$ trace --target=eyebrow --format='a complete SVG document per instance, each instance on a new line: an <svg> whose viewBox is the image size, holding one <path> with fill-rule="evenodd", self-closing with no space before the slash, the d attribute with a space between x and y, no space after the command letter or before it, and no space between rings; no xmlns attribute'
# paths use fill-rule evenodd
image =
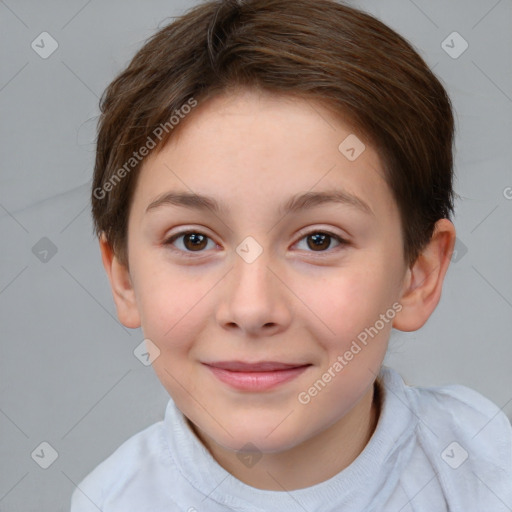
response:
<svg viewBox="0 0 512 512"><path fill-rule="evenodd" d="M279 213L283 215L309 209L329 203L342 204L350 206L357 209L366 214L375 215L369 205L360 198L346 191L340 190L331 190L333 191L312 192L308 192L292 196L286 203L279 208ZM167 205L179 206L191 209L203 210L210 210L219 214L227 211L214 197L186 192L167 192L153 200L146 209L146 212L150 211L162 206Z"/></svg>

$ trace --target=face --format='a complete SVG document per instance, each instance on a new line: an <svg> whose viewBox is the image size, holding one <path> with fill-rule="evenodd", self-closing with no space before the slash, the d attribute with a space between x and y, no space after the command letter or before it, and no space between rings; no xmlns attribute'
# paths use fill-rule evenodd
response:
<svg viewBox="0 0 512 512"><path fill-rule="evenodd" d="M263 452L281 452L308 440L344 418L370 390L384 357L406 268L403 257L399 212L385 180L377 152L359 135L367 148L354 160L338 149L341 142L355 132L330 112L313 102L246 91L215 97L195 108L163 151L150 155L141 170L130 213L128 232L129 273L143 334L161 351L152 364L159 378L182 412L208 436L226 449L238 450L249 441ZM267 362L282 363L281 367L234 367L234 362L256 363ZM201 200L197 196L206 196L217 205ZM337 201L325 195L337 193Z"/></svg>

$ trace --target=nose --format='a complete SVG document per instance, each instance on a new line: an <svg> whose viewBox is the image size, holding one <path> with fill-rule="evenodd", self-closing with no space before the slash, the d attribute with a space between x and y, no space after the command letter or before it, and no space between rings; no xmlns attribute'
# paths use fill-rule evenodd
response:
<svg viewBox="0 0 512 512"><path fill-rule="evenodd" d="M286 282L285 276L280 274L278 265L270 259L265 251L255 260L249 263L235 253L233 268L226 278L216 312L218 323L225 329L231 331L238 331L242 335L249 337L257 337L274 335L287 329L292 319L292 296L282 281Z"/></svg>

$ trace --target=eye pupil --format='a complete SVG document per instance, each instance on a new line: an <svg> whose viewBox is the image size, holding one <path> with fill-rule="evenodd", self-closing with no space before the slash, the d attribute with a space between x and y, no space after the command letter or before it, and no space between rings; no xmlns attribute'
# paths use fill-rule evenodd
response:
<svg viewBox="0 0 512 512"><path fill-rule="evenodd" d="M196 233L191 233L184 235L184 245L189 249L195 250L205 248L206 244L207 237L203 235ZM193 243L190 247L187 245L187 241Z"/></svg>
<svg viewBox="0 0 512 512"><path fill-rule="evenodd" d="M330 235L329 235L322 233L317 233L306 237L308 238L308 247L312 249L324 249L329 247L330 243ZM312 246L309 242L311 240L313 240L313 244ZM324 242L327 240L327 243Z"/></svg>

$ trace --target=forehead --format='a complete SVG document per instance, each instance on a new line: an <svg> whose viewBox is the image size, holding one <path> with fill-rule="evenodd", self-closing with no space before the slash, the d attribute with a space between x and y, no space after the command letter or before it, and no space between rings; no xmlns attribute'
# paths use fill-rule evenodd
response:
<svg viewBox="0 0 512 512"><path fill-rule="evenodd" d="M156 198L169 191L193 193L216 198L219 205L233 211L243 209L281 207L288 199L301 193L334 190L360 198L377 215L396 215L396 206L384 178L384 173L378 154L368 142L341 118L317 102L293 97L246 90L220 95L200 104L188 114L162 150L147 157L141 170L134 198L134 207L145 210Z"/></svg>

